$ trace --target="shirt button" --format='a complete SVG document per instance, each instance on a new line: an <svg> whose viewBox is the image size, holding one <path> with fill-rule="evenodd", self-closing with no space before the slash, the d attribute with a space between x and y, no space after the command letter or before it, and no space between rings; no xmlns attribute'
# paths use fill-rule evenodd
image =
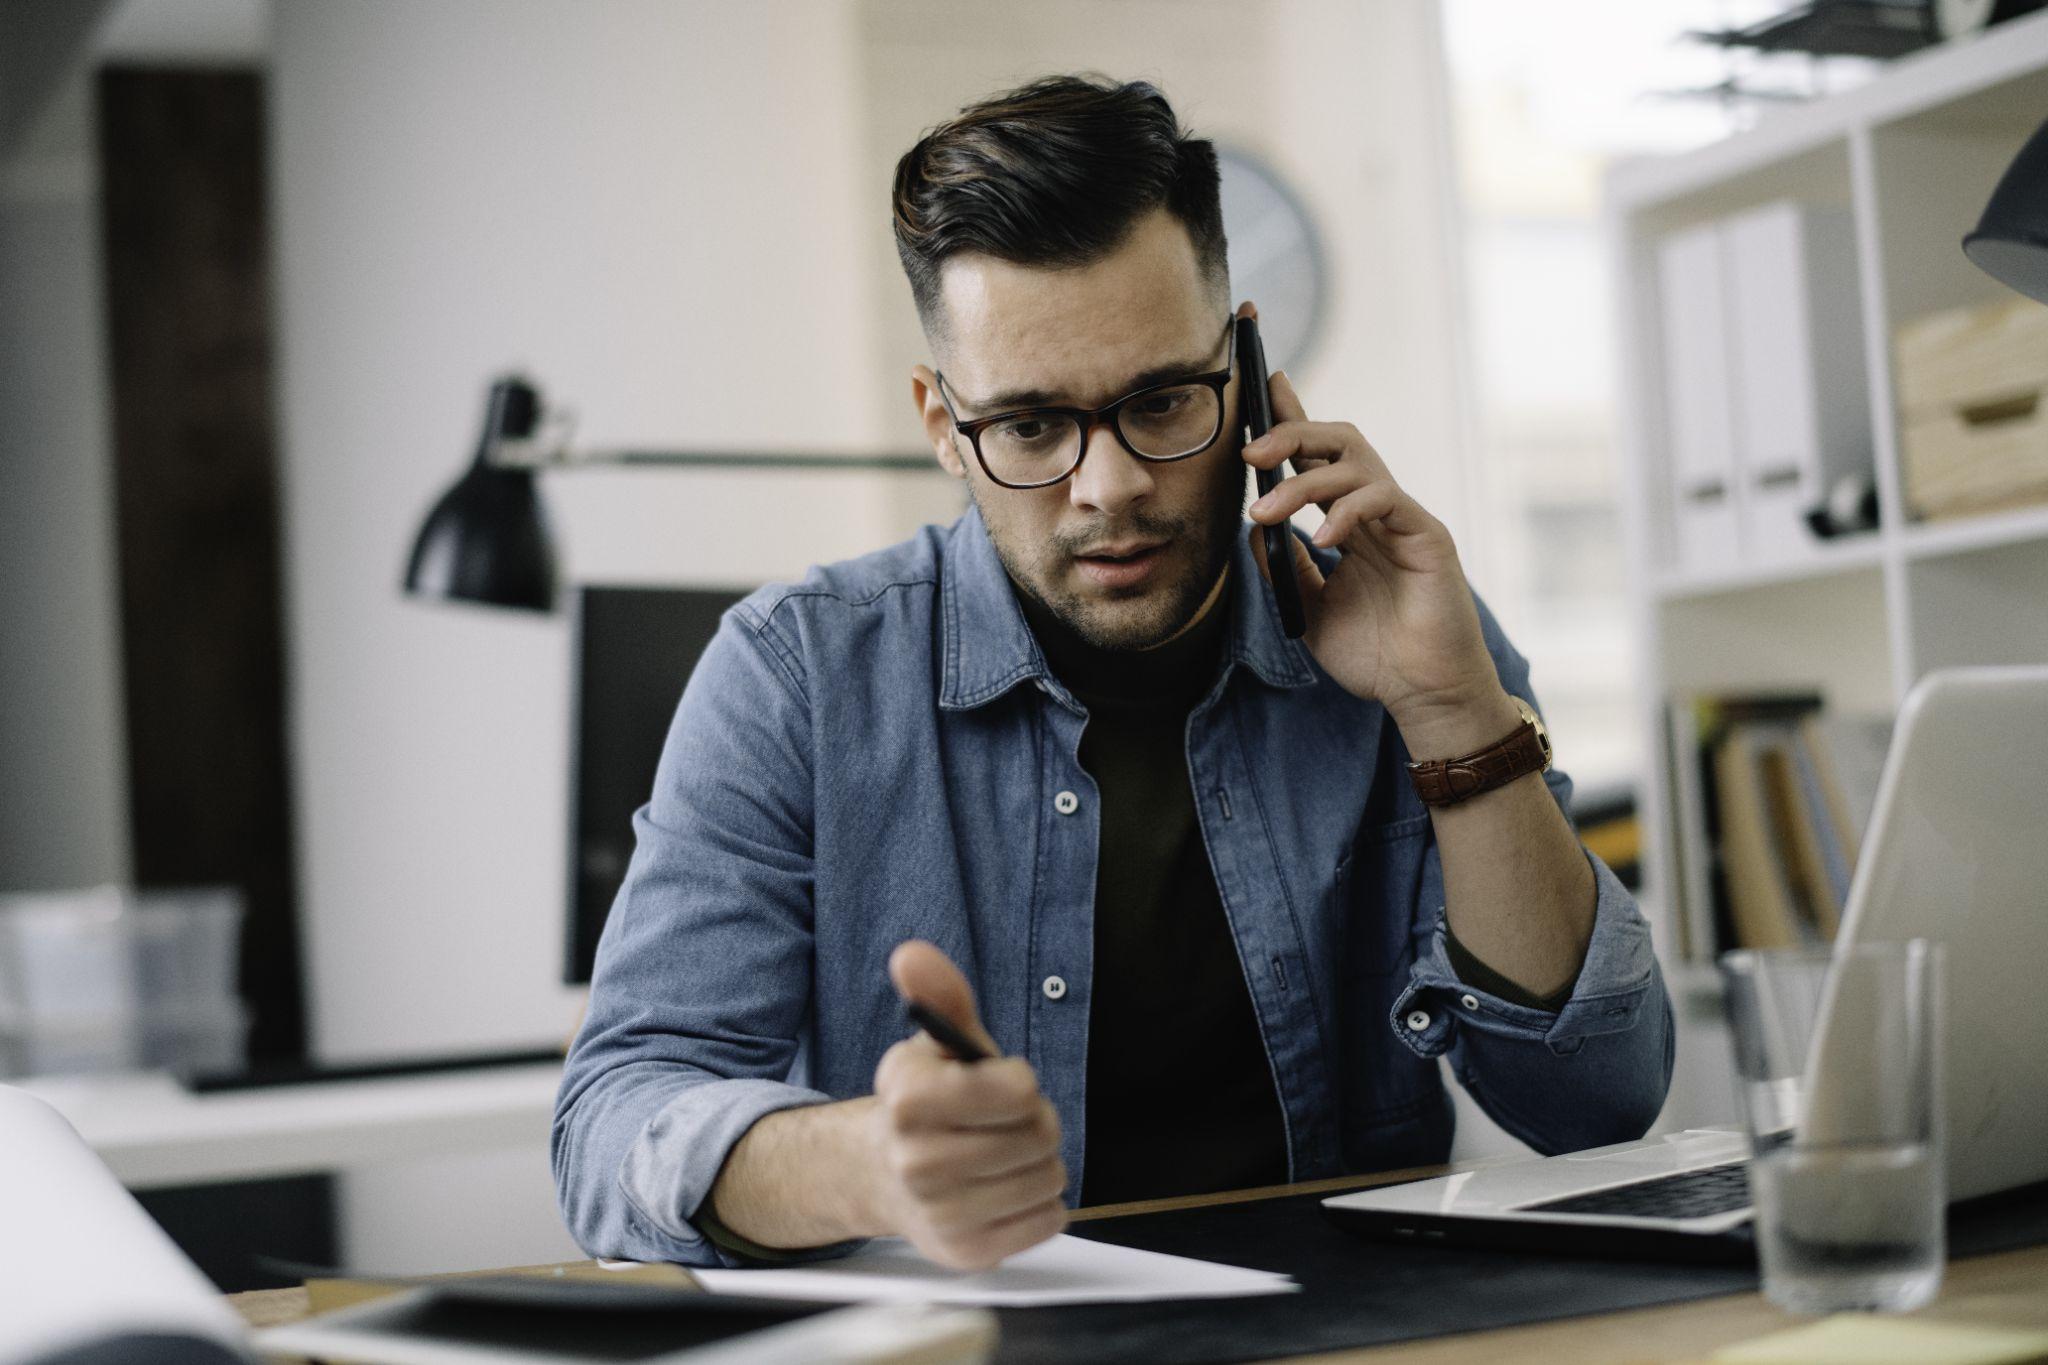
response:
<svg viewBox="0 0 2048 1365"><path fill-rule="evenodd" d="M1479 1002L1475 995L1468 993L1460 996L1460 1004L1468 1010L1477 1010L1479 1007Z"/></svg>
<svg viewBox="0 0 2048 1365"><path fill-rule="evenodd" d="M1072 791L1065 790L1058 792L1054 799L1054 805L1057 812L1062 815L1072 815L1078 808L1079 802L1077 796Z"/></svg>
<svg viewBox="0 0 2048 1365"><path fill-rule="evenodd" d="M1042 992L1048 1000L1057 1001L1061 1000L1067 994L1067 984L1060 975L1050 975L1044 979L1041 986Z"/></svg>
<svg viewBox="0 0 2048 1365"><path fill-rule="evenodd" d="M1419 1009L1410 1012L1406 1017L1405 1022L1411 1031L1421 1032L1427 1029L1431 1022L1431 1016L1425 1011Z"/></svg>

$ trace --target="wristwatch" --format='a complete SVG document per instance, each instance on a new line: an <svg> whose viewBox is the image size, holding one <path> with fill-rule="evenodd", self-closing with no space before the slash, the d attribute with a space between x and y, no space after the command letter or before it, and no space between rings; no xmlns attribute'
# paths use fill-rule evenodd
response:
<svg viewBox="0 0 2048 1365"><path fill-rule="evenodd" d="M1552 746L1547 729L1531 704L1519 698L1512 697L1523 723L1500 741L1459 758L1410 763L1407 768L1420 798L1428 806L1449 806L1499 787L1528 774L1548 770L1552 761Z"/></svg>

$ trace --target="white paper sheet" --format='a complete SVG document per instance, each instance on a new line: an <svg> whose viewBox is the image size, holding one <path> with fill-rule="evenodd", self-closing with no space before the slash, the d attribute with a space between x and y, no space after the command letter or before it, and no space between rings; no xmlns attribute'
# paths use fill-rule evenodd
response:
<svg viewBox="0 0 2048 1365"><path fill-rule="evenodd" d="M693 1272L705 1287L716 1292L835 1302L921 1302L994 1306L1017 1306L1249 1296L1294 1292L1300 1287L1287 1276L1106 1244L1063 1234L1012 1257L989 1271L969 1273L944 1269L925 1259L901 1238L878 1239L845 1258L790 1267L746 1269L700 1269Z"/></svg>
<svg viewBox="0 0 2048 1365"><path fill-rule="evenodd" d="M62 1117L44 1102L19 1089L0 1084L0 1365L66 1356L93 1343L128 1333L155 1333L213 1341L242 1357L246 1331L240 1318Z"/></svg>

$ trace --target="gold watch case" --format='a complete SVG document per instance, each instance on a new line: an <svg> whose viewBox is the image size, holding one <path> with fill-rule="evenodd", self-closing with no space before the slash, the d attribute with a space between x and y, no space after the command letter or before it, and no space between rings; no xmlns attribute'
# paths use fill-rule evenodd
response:
<svg viewBox="0 0 2048 1365"><path fill-rule="evenodd" d="M1511 697L1523 721L1533 726L1544 756L1543 772L1551 769L1554 757L1551 737L1546 726L1540 716L1529 702L1519 697Z"/></svg>

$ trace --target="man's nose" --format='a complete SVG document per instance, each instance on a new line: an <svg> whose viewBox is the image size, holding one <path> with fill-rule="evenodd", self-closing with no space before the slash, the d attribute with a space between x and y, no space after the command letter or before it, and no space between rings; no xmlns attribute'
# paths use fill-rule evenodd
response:
<svg viewBox="0 0 2048 1365"><path fill-rule="evenodd" d="M1150 466L1124 448L1112 426L1105 421L1093 426L1086 436L1088 444L1082 461L1070 480L1070 501L1075 507L1092 509L1113 515L1149 496L1154 488Z"/></svg>

